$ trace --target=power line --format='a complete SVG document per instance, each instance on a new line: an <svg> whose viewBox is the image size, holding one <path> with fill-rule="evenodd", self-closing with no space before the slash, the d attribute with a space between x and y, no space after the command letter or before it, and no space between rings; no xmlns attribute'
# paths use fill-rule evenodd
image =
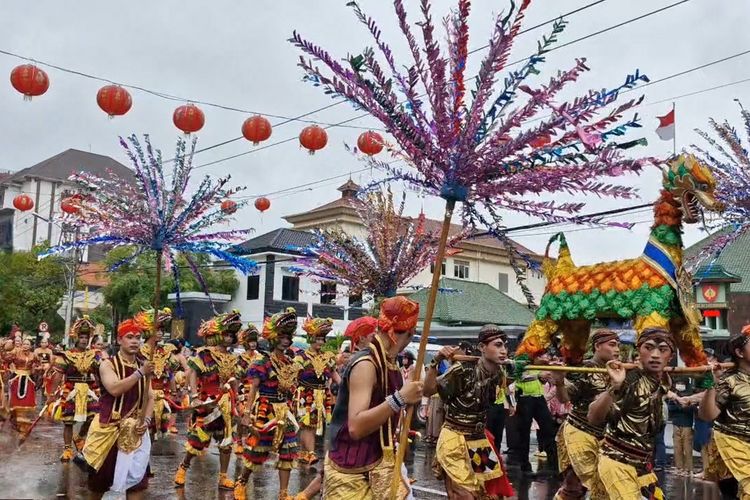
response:
<svg viewBox="0 0 750 500"><path fill-rule="evenodd" d="M643 19L660 13L686 3L691 0L681 0L674 3L638 16L571 41L564 44L555 46L549 49L547 53L582 41L602 34ZM250 154L265 149L287 143L296 140L298 136L295 136L247 151L212 161L208 163L196 166L195 168L202 168ZM370 116L368 112L343 121L324 127L326 129ZM567 17L568 13L530 28L527 31L546 25L553 21ZM507 64L506 68L525 62L529 58L523 58ZM325 110L339 103L347 102L349 101L344 99L333 105L329 105ZM602 2L595 2L584 7L591 7ZM577 12L582 9L578 9L570 12ZM214 146L210 146L203 150L210 149ZM475 52L483 48L474 49ZM422 94L418 97L422 97L426 94ZM232 142L237 139L234 139L227 142ZM643 84L640 88L647 85ZM523 31L518 34L526 32Z"/></svg>

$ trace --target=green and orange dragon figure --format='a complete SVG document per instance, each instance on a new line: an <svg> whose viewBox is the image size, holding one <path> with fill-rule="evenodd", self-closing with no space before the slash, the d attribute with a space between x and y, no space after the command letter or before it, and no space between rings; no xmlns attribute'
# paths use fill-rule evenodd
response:
<svg viewBox="0 0 750 500"><path fill-rule="evenodd" d="M691 276L683 267L682 223L698 223L702 209L721 212L724 205L715 198L716 182L710 170L691 155L682 155L669 162L663 173L663 190L654 205L654 221L648 241L642 254L638 258L577 267L573 262L564 235L559 233L552 237L546 249L557 239L561 245L556 263L546 256L543 267L548 282L534 321L529 327L516 353L517 357L531 359L549 347L554 336L561 337L561 351L567 363L576 364L581 362L585 353L591 324L596 319L631 319L638 334L648 327L666 327L673 335L683 361L689 366L705 364L706 360L699 333L700 315L693 302Z"/></svg>

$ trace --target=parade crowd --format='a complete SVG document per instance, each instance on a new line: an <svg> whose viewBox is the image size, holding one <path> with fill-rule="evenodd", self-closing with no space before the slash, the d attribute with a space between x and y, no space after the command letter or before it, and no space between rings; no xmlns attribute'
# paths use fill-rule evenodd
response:
<svg viewBox="0 0 750 500"><path fill-rule="evenodd" d="M70 348L52 347L44 334L36 347L17 330L2 344L2 417L11 421L21 443L29 437L38 419L49 418L63 425L61 462L73 461L87 470L91 498L100 498L107 490L126 492L128 498L147 498L151 442L176 431L176 412L189 414L185 452L172 478L175 488L184 488L191 465L214 441L219 451L218 489L232 490L235 499L245 499L247 483L270 459L278 472L279 499L369 499L412 498L412 482L404 465L396 475L397 437L405 408L429 399L424 440L435 445L434 471L451 499L514 497L500 446L506 442L508 463L531 475L530 438L536 428L539 463L546 463L550 473L562 475L555 499L664 499L656 472L664 466L665 403L673 424L674 474L692 475L694 446L702 453L703 479L717 482L724 498L750 499L750 324L729 339L730 364L720 364L709 350L711 371L690 378L670 375L668 368L676 353L673 335L661 328L647 328L639 332L631 360L621 359L620 341L616 332L601 328L590 333L590 350L582 369L564 369L555 345L530 362L550 369L524 369L529 363L509 357L507 336L499 326L484 325L473 343L442 347L414 382L414 355L405 350L415 334L420 306L403 296L382 300L378 316L354 319L345 330L351 346L337 353L322 349L334 321L307 317L302 324L309 346L303 350L292 345L299 324L296 310L289 308L267 318L261 328L243 323L237 311L220 314L201 324L198 334L205 344L191 352L178 340L163 341L173 316L169 308L145 311L116 325L118 351L108 354L92 320L82 316L69 329ZM318 473L302 492L288 492L291 471L316 464ZM241 464L239 475L228 477L232 458ZM324 457L316 454L316 440L324 438ZM269 349L257 348L261 336Z"/></svg>

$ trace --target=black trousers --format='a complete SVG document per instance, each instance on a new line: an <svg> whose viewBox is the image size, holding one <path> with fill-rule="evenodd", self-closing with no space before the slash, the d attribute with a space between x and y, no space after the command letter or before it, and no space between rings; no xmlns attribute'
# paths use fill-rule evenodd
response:
<svg viewBox="0 0 750 500"><path fill-rule="evenodd" d="M549 411L544 397L520 396L518 400L516 415L518 421L517 431L519 438L516 461L521 464L522 470L530 470L531 466L529 461L530 439L532 420L539 426L538 437L540 451L546 452L550 464L556 463L555 423Z"/></svg>
<svg viewBox="0 0 750 500"><path fill-rule="evenodd" d="M503 404L492 404L488 411L486 428L493 435L498 452L498 453L502 453L502 439L505 426L506 410Z"/></svg>

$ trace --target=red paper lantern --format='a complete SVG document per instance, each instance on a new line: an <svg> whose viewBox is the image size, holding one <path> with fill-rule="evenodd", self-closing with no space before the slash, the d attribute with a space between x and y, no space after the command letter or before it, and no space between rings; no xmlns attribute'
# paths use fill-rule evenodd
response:
<svg viewBox="0 0 750 500"><path fill-rule="evenodd" d="M300 144L308 150L310 154L314 154L318 150L322 149L326 146L328 138L326 131L317 125L311 125L304 128L300 134L299 137Z"/></svg>
<svg viewBox="0 0 750 500"><path fill-rule="evenodd" d="M360 135L357 142L358 149L369 156L375 155L382 151L383 147L383 139L381 135L373 131L368 131L361 134Z"/></svg>
<svg viewBox="0 0 750 500"><path fill-rule="evenodd" d="M47 75L43 70L32 64L25 64L15 67L12 71L10 77L12 86L19 92L24 94L24 100L30 100L35 96L43 95L49 89L49 79Z"/></svg>
<svg viewBox="0 0 750 500"><path fill-rule="evenodd" d="M107 85L98 90L97 97L97 103L100 108L108 114L109 118L126 114L132 108L132 98L128 91L124 88L118 85Z"/></svg>
<svg viewBox="0 0 750 500"><path fill-rule="evenodd" d="M179 107L174 111L173 118L173 122L175 126L186 134L199 131L204 126L205 118L202 110L193 104L190 103Z"/></svg>
<svg viewBox="0 0 750 500"><path fill-rule="evenodd" d="M65 198L61 201L61 210L68 214L74 214L79 212L80 208L80 196L73 196Z"/></svg>
<svg viewBox="0 0 750 500"><path fill-rule="evenodd" d="M221 202L221 209L223 213L229 214L233 214L237 209L237 203L231 200L228 199Z"/></svg>
<svg viewBox="0 0 750 500"><path fill-rule="evenodd" d="M34 203L32 199L29 195L25 194L20 194L13 199L13 206L17 209L23 212L33 209Z"/></svg>
<svg viewBox="0 0 750 500"><path fill-rule="evenodd" d="M260 197L255 200L254 205L261 213L269 209L271 205L271 203L269 199L265 197Z"/></svg>
<svg viewBox="0 0 750 500"><path fill-rule="evenodd" d="M256 115L246 119L242 126L242 134L245 138L253 143L253 145L257 145L261 142L266 140L272 135L272 126L268 119L260 115Z"/></svg>

